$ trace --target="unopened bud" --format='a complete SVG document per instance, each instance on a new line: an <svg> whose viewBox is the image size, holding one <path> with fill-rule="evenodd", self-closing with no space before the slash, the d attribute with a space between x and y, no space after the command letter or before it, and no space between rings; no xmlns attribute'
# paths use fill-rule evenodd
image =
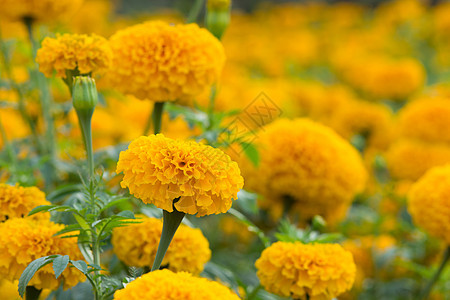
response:
<svg viewBox="0 0 450 300"><path fill-rule="evenodd" d="M73 105L77 113L90 114L91 116L93 112L98 101L98 96L96 87L95 80L87 76L78 76L74 78L72 95L73 101Z"/></svg>
<svg viewBox="0 0 450 300"><path fill-rule="evenodd" d="M206 22L206 26L211 33L220 40L230 22L230 14L231 0L208 0L207 5Z"/></svg>

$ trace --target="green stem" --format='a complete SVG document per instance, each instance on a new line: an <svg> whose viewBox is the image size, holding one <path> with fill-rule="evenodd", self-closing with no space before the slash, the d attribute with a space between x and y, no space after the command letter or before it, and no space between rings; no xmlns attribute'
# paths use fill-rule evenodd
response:
<svg viewBox="0 0 450 300"><path fill-rule="evenodd" d="M150 106L151 111L148 116L143 133L144 136L147 136L152 124L154 111L154 108ZM155 104L156 106L156 103Z"/></svg>
<svg viewBox="0 0 450 300"><path fill-rule="evenodd" d="M86 114L82 112L77 112L78 118L81 131L85 148L87 154L88 176L88 182L91 183L94 178L94 160L92 140L92 133L91 122L92 114Z"/></svg>
<svg viewBox="0 0 450 300"><path fill-rule="evenodd" d="M256 286L246 298L248 300L253 300L257 295L259 291L262 287L262 285L260 284L257 286Z"/></svg>
<svg viewBox="0 0 450 300"><path fill-rule="evenodd" d="M155 102L153 111L152 115L154 130L154 134L156 134L160 133L161 129L161 124L163 111L165 102Z"/></svg>
<svg viewBox="0 0 450 300"><path fill-rule="evenodd" d="M39 153L43 154L43 146L40 141L35 124L31 118L28 114L26 110L25 99L24 94L20 86L14 80L9 59L7 57L7 49L5 44L2 38L1 31L0 34L0 48L2 53L2 57L4 68L6 75L10 82L12 89L17 93L18 97L18 107L22 118L26 122L30 129L33 137L34 142L37 148Z"/></svg>
<svg viewBox="0 0 450 300"><path fill-rule="evenodd" d="M450 246L448 246L445 251L440 265L438 269L419 296L419 299L423 300L428 299L428 298L433 286L438 280L441 274L444 269L446 264L450 257Z"/></svg>
<svg viewBox="0 0 450 300"><path fill-rule="evenodd" d="M177 211L174 207L173 212L168 212L165 210L163 210L163 227L160 241L158 247L156 255L151 271L158 270L160 267L166 252L171 242L173 237L181 222L185 215L185 213Z"/></svg>
<svg viewBox="0 0 450 300"><path fill-rule="evenodd" d="M48 187L55 177L56 153L55 133L53 117L51 112L52 104L52 100L47 81L43 74L38 71L37 63L35 64L37 85L39 86L42 111L45 125L45 130L47 153L49 156L49 162L44 165L45 184ZM33 25L34 19L26 17L23 21L27 28L28 34L32 49L32 57L35 61L37 50L37 44L33 36Z"/></svg>
<svg viewBox="0 0 450 300"><path fill-rule="evenodd" d="M192 6L187 18L187 23L192 23L196 22L201 11L204 5L204 1L206 0L196 0Z"/></svg>
<svg viewBox="0 0 450 300"><path fill-rule="evenodd" d="M42 290L39 290L32 286L28 286L26 287L25 296L25 300L35 300L39 299L40 293L41 295Z"/></svg>
<svg viewBox="0 0 450 300"><path fill-rule="evenodd" d="M208 111L208 116L209 120L208 129L211 129L214 125L214 120L213 116L214 112L216 95L217 93L217 89L216 85L214 85L211 87Z"/></svg>
<svg viewBox="0 0 450 300"><path fill-rule="evenodd" d="M15 173L17 164L17 160L15 155L14 150L7 137L7 135L3 125L3 123L0 115L0 132L3 142L4 145L7 151L11 164L11 170L13 174Z"/></svg>

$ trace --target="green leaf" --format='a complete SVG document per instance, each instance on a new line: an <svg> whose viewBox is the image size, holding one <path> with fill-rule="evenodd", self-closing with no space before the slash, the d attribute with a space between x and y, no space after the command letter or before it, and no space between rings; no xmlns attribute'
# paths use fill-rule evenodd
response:
<svg viewBox="0 0 450 300"><path fill-rule="evenodd" d="M84 274L87 274L87 271L88 267L86 262L82 260L74 261L70 260L70 262L73 266L79 270Z"/></svg>
<svg viewBox="0 0 450 300"><path fill-rule="evenodd" d="M253 163L255 167L258 167L260 159L259 153L255 146L253 144L245 142L241 142L241 146L249 160Z"/></svg>
<svg viewBox="0 0 450 300"><path fill-rule="evenodd" d="M127 197L122 197L124 198L115 199L109 202L101 208L99 212L102 212L107 209L113 206L129 200L129 198Z"/></svg>
<svg viewBox="0 0 450 300"><path fill-rule="evenodd" d="M134 213L132 211L126 210L127 211L123 211L117 214L117 216L129 219L135 219Z"/></svg>
<svg viewBox="0 0 450 300"><path fill-rule="evenodd" d="M50 208L51 209L57 207L57 205L40 205L31 210L28 215L29 216L33 215L40 212L48 212Z"/></svg>
<svg viewBox="0 0 450 300"><path fill-rule="evenodd" d="M18 290L21 297L23 297L25 293L26 288L29 282L37 271L46 265L52 262L56 255L50 255L52 256L47 256L39 258L31 262L25 269L21 275L21 276L19 280Z"/></svg>
<svg viewBox="0 0 450 300"><path fill-rule="evenodd" d="M60 256L56 257L53 261L53 269L56 277L57 279L66 268L69 262L69 256L67 255L63 255L65 256Z"/></svg>
<svg viewBox="0 0 450 300"><path fill-rule="evenodd" d="M54 236L64 234L70 232L82 230L81 226L77 223L78 224L72 224L68 225L63 229L59 231Z"/></svg>

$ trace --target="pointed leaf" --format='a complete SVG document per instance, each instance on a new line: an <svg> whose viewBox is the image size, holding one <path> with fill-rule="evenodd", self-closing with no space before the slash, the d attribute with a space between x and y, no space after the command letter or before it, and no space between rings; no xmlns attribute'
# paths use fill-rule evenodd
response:
<svg viewBox="0 0 450 300"><path fill-rule="evenodd" d="M53 261L53 269L56 277L57 279L66 268L69 262L69 256L67 255L63 255L65 256L60 256L56 257Z"/></svg>
<svg viewBox="0 0 450 300"><path fill-rule="evenodd" d="M82 260L74 261L71 260L72 265L79 270L84 274L88 273L87 272L88 267L86 262Z"/></svg>
<svg viewBox="0 0 450 300"><path fill-rule="evenodd" d="M29 282L37 271L41 268L48 264L52 262L52 261L55 256L53 255L51 256L47 256L39 258L31 262L25 269L21 275L20 279L19 280L18 290L21 297L23 297L25 293L26 288Z"/></svg>
<svg viewBox="0 0 450 300"><path fill-rule="evenodd" d="M47 212L51 209L57 207L57 205L40 205L31 210L28 215L29 216L33 215L40 212Z"/></svg>

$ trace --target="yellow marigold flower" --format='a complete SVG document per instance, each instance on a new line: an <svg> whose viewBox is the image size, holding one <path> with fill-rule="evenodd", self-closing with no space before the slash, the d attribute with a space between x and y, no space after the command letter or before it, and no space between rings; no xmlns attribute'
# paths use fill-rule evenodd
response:
<svg viewBox="0 0 450 300"><path fill-rule="evenodd" d="M53 223L48 220L34 220L26 218L16 218L8 220L0 225L0 259L0 275L9 280L14 280L18 279L28 264L38 258L49 255L60 254L68 255L73 260L79 260L84 258L79 251L76 238L62 238L58 236L54 236L57 232L63 229L64 225L57 224ZM50 263L35 273L29 284L38 289L47 289L56 290L62 282L64 289L72 287L85 279L84 275L79 271L74 268L67 268L57 280Z"/></svg>
<svg viewBox="0 0 450 300"><path fill-rule="evenodd" d="M199 28L195 23L184 25L170 25L161 21L151 21L119 31L110 38L111 46L114 52L114 61L112 71L109 77L112 85L127 94L131 94L142 100L147 99L159 102L168 101L186 101L201 93L205 88L211 85L218 79L225 61L225 56L223 47L219 41L205 29Z"/></svg>
<svg viewBox="0 0 450 300"><path fill-rule="evenodd" d="M18 291L18 281L13 282L5 279L0 279L0 295L2 296L2 300L17 300L22 299L19 294Z"/></svg>
<svg viewBox="0 0 450 300"><path fill-rule="evenodd" d="M393 138L393 118L392 113L388 108L381 104L358 101L352 101L347 103L336 110L329 124L338 133L345 138L349 140L356 135L360 135L366 137L367 147L381 149L385 149L389 145Z"/></svg>
<svg viewBox="0 0 450 300"><path fill-rule="evenodd" d="M283 209L289 208L290 212L298 214L301 220L306 221L316 215L321 215L330 222L338 221L344 217L348 207L356 194L363 190L367 179L367 174L360 155L349 143L339 136L331 129L325 126L307 119L279 119L264 127L257 135L255 142L260 152L260 161L257 169L252 164L243 158L240 164L246 183L246 187L262 195L261 205L271 213L275 211L281 214Z"/></svg>
<svg viewBox="0 0 450 300"><path fill-rule="evenodd" d="M450 99L435 99L425 98L407 104L399 113L399 120L400 134L406 137L418 139L429 142L450 142Z"/></svg>
<svg viewBox="0 0 450 300"><path fill-rule="evenodd" d="M448 244L450 244L450 222L448 217L450 214L450 165L436 167L431 169L415 183L412 186L408 194L408 210L412 217L415 224L424 229L431 235L442 239Z"/></svg>
<svg viewBox="0 0 450 300"><path fill-rule="evenodd" d="M84 0L0 0L0 15L2 15L12 19L20 19L29 18L40 21L53 21L57 18L61 18L76 11L80 7Z"/></svg>
<svg viewBox="0 0 450 300"><path fill-rule="evenodd" d="M114 300L130 300L153 299L175 300L184 299L209 300L213 299L222 300L237 300L240 298L226 287L216 282L203 278L195 277L186 272L175 273L169 270L165 269L155 271L148 273L126 285L124 289L116 291L114 295Z"/></svg>
<svg viewBox="0 0 450 300"><path fill-rule="evenodd" d="M37 52L36 62L39 64L39 70L48 77L52 76L54 71L56 71L56 77L66 78L66 70L73 70L77 69L81 74L98 73L108 69L112 60L112 51L107 40L100 36L94 34L90 35L78 34L63 34L53 38L48 37L43 40L42 46Z"/></svg>
<svg viewBox="0 0 450 300"><path fill-rule="evenodd" d="M345 250L338 244L304 244L300 242L291 243L283 242L276 242L262 252L261 257L256 261L257 275L261 283L268 292L287 297L291 296L296 299L329 300L336 297L346 291L351 289L355 279L356 271L356 267L351 253Z"/></svg>
<svg viewBox="0 0 450 300"><path fill-rule="evenodd" d="M40 205L49 205L52 204L45 199L45 194L36 187L28 187L12 186L5 184L0 184L0 222L12 218L22 218L27 216L32 209ZM40 213L32 216L31 218L38 219L49 219L50 215L47 213Z"/></svg>
<svg viewBox="0 0 450 300"><path fill-rule="evenodd" d="M112 243L114 252L122 262L129 266L144 267L152 266L158 246L162 231L162 221L158 219L141 216L143 222L138 224L133 224L125 227L115 228L112 237ZM175 272L184 271L195 274L198 274L203 271L205 263L209 261L211 254L208 241L203 235L200 229L195 229L183 225L178 228L164 257L162 265Z"/></svg>
<svg viewBox="0 0 450 300"><path fill-rule="evenodd" d="M391 145L385 155L389 171L393 178L398 179L403 179L416 180L422 176L427 170L433 167L445 164L450 163L450 145L439 143L427 143L416 140L406 139L401 139Z"/></svg>
<svg viewBox="0 0 450 300"><path fill-rule="evenodd" d="M124 172L124 177L120 185L124 188L128 187L131 194L140 199L145 203L151 203L169 212L173 212L173 205L178 211L190 214L197 214L198 217L206 215L224 213L231 207L233 199L237 199L237 192L243 187L243 182L238 165L227 155L218 149L190 141L172 140L159 133L158 135L143 136L135 140L129 145L128 150L121 152L117 166L117 173Z"/></svg>

